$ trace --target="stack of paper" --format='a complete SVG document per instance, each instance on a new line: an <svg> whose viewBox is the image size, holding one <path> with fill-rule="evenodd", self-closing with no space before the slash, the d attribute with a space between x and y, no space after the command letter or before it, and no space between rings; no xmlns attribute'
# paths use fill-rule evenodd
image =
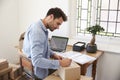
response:
<svg viewBox="0 0 120 80"><path fill-rule="evenodd" d="M69 51L68 52L62 53L56 53L59 55L65 58L69 58L76 62L80 64L84 64L91 61L93 61L97 58L84 54L79 53L81 52Z"/></svg>

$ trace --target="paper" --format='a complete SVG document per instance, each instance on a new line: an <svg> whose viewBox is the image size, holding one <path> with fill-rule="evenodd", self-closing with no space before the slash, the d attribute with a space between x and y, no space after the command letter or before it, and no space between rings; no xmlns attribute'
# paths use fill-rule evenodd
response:
<svg viewBox="0 0 120 80"><path fill-rule="evenodd" d="M83 46L83 44L79 43L77 43L76 46Z"/></svg>
<svg viewBox="0 0 120 80"><path fill-rule="evenodd" d="M88 62L93 61L97 58L93 57L90 56L85 54L83 54L79 53L81 52L69 51L68 52L62 53L56 53L59 55L65 58L69 58L76 62L80 64L84 64Z"/></svg>
<svg viewBox="0 0 120 80"><path fill-rule="evenodd" d="M75 57L71 59L74 61L81 64L84 64L91 61L94 61L96 58L83 54L84 55L79 56L75 58Z"/></svg>

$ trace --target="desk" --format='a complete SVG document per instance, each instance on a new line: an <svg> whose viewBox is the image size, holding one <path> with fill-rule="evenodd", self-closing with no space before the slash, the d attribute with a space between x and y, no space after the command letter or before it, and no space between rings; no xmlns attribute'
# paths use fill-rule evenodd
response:
<svg viewBox="0 0 120 80"><path fill-rule="evenodd" d="M85 64L81 65L82 64L78 64L81 66L81 75L85 75L87 71L88 66L92 64L93 64L92 67L92 74L93 80L95 80L96 71L97 63L97 62L99 58L104 52L100 50L96 50L98 51L95 53L89 53L85 50L81 51L82 54L86 54L90 56L95 57L97 59L95 61L89 62ZM70 45L68 45L66 49L66 51L68 51L72 50L72 46Z"/></svg>

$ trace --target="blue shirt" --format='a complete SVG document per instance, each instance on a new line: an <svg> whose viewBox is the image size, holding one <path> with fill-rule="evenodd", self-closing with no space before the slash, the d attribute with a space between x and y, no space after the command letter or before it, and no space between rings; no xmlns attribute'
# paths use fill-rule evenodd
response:
<svg viewBox="0 0 120 80"><path fill-rule="evenodd" d="M60 65L58 60L54 60L50 59L50 56L54 54L53 53L49 46L48 41L48 31L41 20L39 20L39 21L35 23L30 25L30 26L27 30L25 34L25 36L23 46L23 51L27 56L27 57L31 58L33 66L34 66L34 70L35 74L38 78L44 79L47 75L48 77L48 69L58 69Z"/></svg>

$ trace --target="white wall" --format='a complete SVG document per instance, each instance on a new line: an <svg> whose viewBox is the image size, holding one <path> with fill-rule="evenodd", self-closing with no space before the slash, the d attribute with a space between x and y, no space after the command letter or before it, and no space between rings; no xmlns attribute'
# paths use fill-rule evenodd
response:
<svg viewBox="0 0 120 80"><path fill-rule="evenodd" d="M96 80L120 80L120 54L111 52L105 52L100 58L98 61L97 68L97 75Z"/></svg>
<svg viewBox="0 0 120 80"><path fill-rule="evenodd" d="M19 0L19 15L20 19L19 17L20 31L22 32L26 30L29 25L33 22L43 18L45 17L48 10L49 9L52 7L60 7L67 15L68 17L68 0L49 0L51 1L45 0ZM63 23L60 28L60 29L55 31L49 34L52 35L57 35L64 36L68 36L68 21L64 23Z"/></svg>
<svg viewBox="0 0 120 80"><path fill-rule="evenodd" d="M14 47L17 43L19 33L18 18L18 0L0 0L0 58L4 58L8 59L9 62L13 63L17 61L18 59L17 52L15 48Z"/></svg>

